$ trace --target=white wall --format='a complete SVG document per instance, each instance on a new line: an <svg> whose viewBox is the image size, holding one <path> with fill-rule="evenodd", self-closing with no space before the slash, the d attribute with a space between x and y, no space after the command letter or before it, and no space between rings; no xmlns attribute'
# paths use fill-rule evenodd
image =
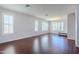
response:
<svg viewBox="0 0 79 59"><path fill-rule="evenodd" d="M67 32L68 36L68 39L72 39L75 40L75 13L70 13L68 16L68 34Z"/></svg>
<svg viewBox="0 0 79 59"><path fill-rule="evenodd" d="M62 19L52 21L50 25L50 32L53 33L58 33L60 31L53 31L52 28L52 22L56 21L57 22L61 22L61 20L64 24L64 30L60 32L67 33L67 15L66 15L61 18Z"/></svg>
<svg viewBox="0 0 79 59"><path fill-rule="evenodd" d="M2 26L1 28L2 25L1 14L0 12L0 35L1 37L2 29L1 31Z"/></svg>
<svg viewBox="0 0 79 59"><path fill-rule="evenodd" d="M75 11L76 15L75 13L76 17L76 23L75 21L76 25L76 29L75 33L76 37L75 36L76 41L75 39L76 47L79 47L79 5L77 5L76 12Z"/></svg>
<svg viewBox="0 0 79 59"><path fill-rule="evenodd" d="M40 29L42 29L41 25L42 21L45 21L45 20L39 18L29 15L20 13L13 11L8 10L1 8L0 9L0 43L11 41L23 38L26 38L32 36L43 34L48 33L48 31L42 32L42 30ZM2 13L9 14L9 15L13 15L14 19L14 33L13 34L3 35L2 32ZM39 31L37 32L34 31L35 26L34 21L37 20L38 20L40 25L39 26ZM46 21L46 22L47 22L48 21Z"/></svg>

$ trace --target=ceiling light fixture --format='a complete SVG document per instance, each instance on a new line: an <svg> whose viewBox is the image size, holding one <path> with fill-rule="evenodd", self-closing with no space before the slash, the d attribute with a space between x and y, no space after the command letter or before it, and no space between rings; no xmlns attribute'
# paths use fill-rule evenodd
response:
<svg viewBox="0 0 79 59"><path fill-rule="evenodd" d="M61 17L53 17L49 19L52 21L57 20L59 20L61 19Z"/></svg>
<svg viewBox="0 0 79 59"><path fill-rule="evenodd" d="M32 5L27 4L26 7L30 7Z"/></svg>

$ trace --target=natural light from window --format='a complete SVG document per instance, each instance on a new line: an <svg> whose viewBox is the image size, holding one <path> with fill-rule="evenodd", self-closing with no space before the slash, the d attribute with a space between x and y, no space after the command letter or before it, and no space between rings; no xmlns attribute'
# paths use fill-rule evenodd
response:
<svg viewBox="0 0 79 59"><path fill-rule="evenodd" d="M48 31L48 22L42 22L42 31Z"/></svg>
<svg viewBox="0 0 79 59"><path fill-rule="evenodd" d="M58 32L59 31L60 32L64 30L64 23L62 22L52 22L52 29L53 31L57 31Z"/></svg>
<svg viewBox="0 0 79 59"><path fill-rule="evenodd" d="M39 24L37 20L35 20L35 30L37 33L38 29Z"/></svg>
<svg viewBox="0 0 79 59"><path fill-rule="evenodd" d="M9 15L3 15L3 34L9 34L14 32L13 27L13 16Z"/></svg>

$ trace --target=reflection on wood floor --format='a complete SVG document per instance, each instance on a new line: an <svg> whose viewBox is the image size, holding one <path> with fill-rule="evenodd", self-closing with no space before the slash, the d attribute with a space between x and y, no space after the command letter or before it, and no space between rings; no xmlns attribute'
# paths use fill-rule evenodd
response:
<svg viewBox="0 0 79 59"><path fill-rule="evenodd" d="M38 53L43 54L75 54L79 53L79 48L76 48L75 45L75 41L73 40L66 39L68 38L66 37L56 35L48 34L47 35L43 35L29 38L18 40L14 41L1 44L0 45L0 53L3 54L40 54Z"/></svg>

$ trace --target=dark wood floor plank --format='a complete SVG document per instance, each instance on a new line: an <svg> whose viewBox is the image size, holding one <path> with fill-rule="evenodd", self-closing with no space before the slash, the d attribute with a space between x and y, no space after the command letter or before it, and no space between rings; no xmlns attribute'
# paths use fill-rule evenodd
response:
<svg viewBox="0 0 79 59"><path fill-rule="evenodd" d="M3 54L10 54L8 53L13 54L78 54L79 52L79 48L75 47L75 41L73 40L66 39L68 38L66 37L55 35L49 34L47 35L37 36L35 37L27 38L19 40L14 41L1 44L0 45L0 53Z"/></svg>

